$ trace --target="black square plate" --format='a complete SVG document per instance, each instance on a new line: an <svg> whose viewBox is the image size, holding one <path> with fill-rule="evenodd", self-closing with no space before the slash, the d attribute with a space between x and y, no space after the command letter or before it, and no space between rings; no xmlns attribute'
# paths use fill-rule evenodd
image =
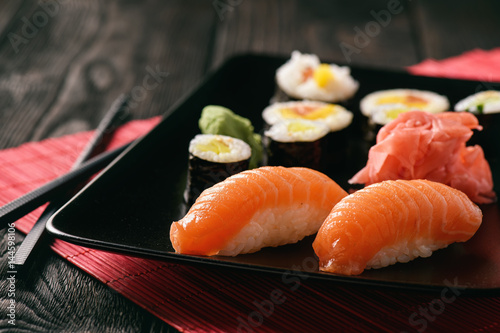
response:
<svg viewBox="0 0 500 333"><path fill-rule="evenodd" d="M199 132L198 121L202 108L210 104L222 105L251 120L258 131L263 125L261 114L275 92L274 72L287 59L263 55L242 55L231 59L211 75L196 89L168 112L160 123L143 138L133 145L56 214L48 224L48 230L56 237L81 245L133 255L180 261L187 263L250 269L255 271L294 274L307 274L311 277L330 280L334 282L413 289L439 290L452 280L472 292L494 292L500 290L500 210L497 204L483 205L484 222L475 236L466 243L454 244L445 249L437 251L429 258L420 258L406 264L398 264L378 270L368 270L358 276L348 277L320 272L311 246L314 236L309 237L296 244L264 249L256 253L231 257L207 257L183 255L174 253L169 237L170 224L183 217L187 210L183 197L186 183L189 140ZM459 100L480 90L491 88L500 89L498 84L494 85L479 82L415 76L402 72L352 67L352 74L360 83L360 90L345 106L356 114L350 134L350 159L348 167L343 171L326 172L342 186L347 187L347 180L366 164L368 147L364 138L363 120L359 110L359 100L369 92L393 88L413 88L433 91L447 96L452 106ZM498 158L492 156L489 161L498 184L500 174Z"/></svg>

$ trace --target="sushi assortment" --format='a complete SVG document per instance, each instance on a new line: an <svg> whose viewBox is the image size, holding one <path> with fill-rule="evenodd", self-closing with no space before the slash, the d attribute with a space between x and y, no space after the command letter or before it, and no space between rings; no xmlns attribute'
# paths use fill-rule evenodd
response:
<svg viewBox="0 0 500 333"><path fill-rule="evenodd" d="M324 171L329 167L333 169L344 169L346 146L342 144L347 138L346 134L353 120L353 113L340 104L347 102L358 92L359 84L351 75L349 67L332 64L321 63L318 57L313 54L303 54L298 51L294 51L289 60L277 69L275 78L279 92L271 100L270 105L263 110L262 115L266 125L274 129L264 132L265 148L271 165L295 166L310 167L317 170ZM313 125L315 133L321 133L316 129L325 125L329 128L329 132L313 141L300 132L311 133L312 130L290 131L283 142L283 134L279 135L280 139L275 138L277 132L284 132L284 128L290 128L289 124L291 120L297 121L304 120L315 122L320 124ZM277 125L283 122L289 123L286 125ZM330 156L337 156L333 160Z"/></svg>
<svg viewBox="0 0 500 333"><path fill-rule="evenodd" d="M475 114L500 111L500 93L490 91L473 95L456 104L455 110L469 112L449 112L450 104L446 97L430 91L411 89L397 89L374 91L361 99L359 109L370 123L379 126L375 143L370 149L366 166L354 174L348 183L364 185L363 189L347 191L321 170L323 156L334 154L339 161L347 158L336 151L328 150L333 137L334 146L346 146L346 139L338 135L350 129L354 115L341 104L357 94L359 84L350 74L350 68L320 62L317 56L294 51L290 59L276 71L276 84L289 99L285 101L272 100L262 111L263 131L256 134L250 121L222 106L210 105L203 109L199 124L201 134L195 136L189 145L188 202L189 210L185 216L171 225L170 238L175 251L182 254L209 256L234 256L258 251L266 247L274 247L298 242L305 237L316 234L312 248L318 257L320 270L340 275L357 275L368 269L375 269L424 257L455 242L464 242L471 238L481 225L482 213L477 204L488 204L496 201L491 170L480 145L466 146L473 133L482 129Z"/></svg>

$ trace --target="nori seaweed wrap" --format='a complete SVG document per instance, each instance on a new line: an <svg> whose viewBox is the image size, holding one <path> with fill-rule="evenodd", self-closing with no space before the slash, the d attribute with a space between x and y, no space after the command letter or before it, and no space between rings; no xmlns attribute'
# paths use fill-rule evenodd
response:
<svg viewBox="0 0 500 333"><path fill-rule="evenodd" d="M497 147L497 142L500 141L500 134L497 129L500 127L500 91L494 90L487 90L485 91L478 92L463 99L456 104L454 109L459 112L464 111L473 113L477 118L480 125L484 128L480 131L476 131L468 143L470 145L479 144L483 148L486 159L500 159L500 151Z"/></svg>
<svg viewBox="0 0 500 333"><path fill-rule="evenodd" d="M189 206L193 204L202 191L223 180L232 175L248 169L251 153L251 149L249 145L242 140L223 135L199 134L190 142L189 149L188 176L188 182L186 192L186 200Z"/></svg>
<svg viewBox="0 0 500 333"><path fill-rule="evenodd" d="M325 137L329 132L329 128L325 124L301 119L278 122L265 132L268 152L268 165L279 165L287 167L291 167L295 166L306 167L321 171L324 167L323 162L323 158L325 146Z"/></svg>
<svg viewBox="0 0 500 333"><path fill-rule="evenodd" d="M287 156L295 156L300 160L293 162L300 166L307 166L324 172L328 170L334 172L342 170L347 167L346 155L348 147L347 137L353 118L353 113L338 104L333 104L315 101L296 101L294 102L275 103L265 108L262 115L267 125L276 125L280 123L300 120L323 124L328 127L329 132L318 147L314 148L310 140L294 140L298 143L291 148L286 145L287 149L302 150L303 154L296 152L292 154L287 153ZM275 156L281 154L277 150L271 147L274 143L269 142L267 146ZM282 166L286 161L270 156L271 163L281 163ZM319 166L316 161L319 158L315 156L317 150L321 150L321 156ZM297 144L305 141L305 143Z"/></svg>

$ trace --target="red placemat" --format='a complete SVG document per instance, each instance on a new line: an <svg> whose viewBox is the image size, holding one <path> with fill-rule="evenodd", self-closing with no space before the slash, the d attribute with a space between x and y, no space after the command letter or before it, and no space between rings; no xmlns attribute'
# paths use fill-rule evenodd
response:
<svg viewBox="0 0 500 333"><path fill-rule="evenodd" d="M104 283L181 331L190 332L335 332L340 331L385 332L471 332L500 331L500 297L472 297L463 295L461 289L453 286L460 281L449 281L449 286L434 294L364 288L357 286L340 286L326 281L310 280L305 276L292 276L287 274L263 275L253 272L176 264L166 261L150 260L105 252L78 246L56 239L51 246L54 251ZM54 139L25 144L17 148L0 151L0 206L67 171L92 133L86 132ZM110 145L110 149L132 140L145 133L158 122L159 117L147 120L133 121L119 129ZM15 223L19 230L26 233L42 212L42 207ZM426 71L417 66L410 69L414 73L416 67L423 75ZM471 55L465 54L462 61L466 63ZM497 59L499 53L496 49L493 53Z"/></svg>
<svg viewBox="0 0 500 333"><path fill-rule="evenodd" d="M464 79L481 81L485 83L490 82L500 82L500 48L496 48L491 50L487 50L475 49L458 56L449 58L442 60L428 59L418 64L408 67L410 73L418 75L441 77L460 79Z"/></svg>

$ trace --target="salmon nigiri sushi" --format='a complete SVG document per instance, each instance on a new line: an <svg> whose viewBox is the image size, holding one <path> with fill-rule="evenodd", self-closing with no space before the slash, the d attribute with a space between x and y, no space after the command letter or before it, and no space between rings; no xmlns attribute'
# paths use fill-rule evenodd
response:
<svg viewBox="0 0 500 333"><path fill-rule="evenodd" d="M482 223L482 211L464 193L441 183L424 180L388 180L368 186L342 199L332 210L321 227L313 243L313 248L320 260L320 270L345 275L358 275L368 268L380 268L400 262L407 262L418 257L429 257L433 251L443 248L454 242L465 242L473 236Z"/></svg>
<svg viewBox="0 0 500 333"><path fill-rule="evenodd" d="M200 255L220 255L233 256L244 253L252 253L264 247L294 243L309 235L316 233L334 205L348 194L334 181L320 172L308 168L263 167L238 173L203 191L186 215L179 221L172 224L170 231L170 238L176 253Z"/></svg>

